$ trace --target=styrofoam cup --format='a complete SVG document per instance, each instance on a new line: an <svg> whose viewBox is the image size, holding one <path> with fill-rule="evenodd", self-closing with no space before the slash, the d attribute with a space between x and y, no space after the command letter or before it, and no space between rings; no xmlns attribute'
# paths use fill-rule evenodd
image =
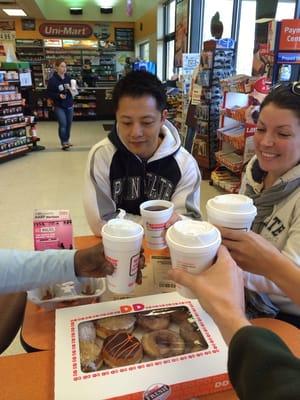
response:
<svg viewBox="0 0 300 400"><path fill-rule="evenodd" d="M102 234L105 257L112 263L115 268L113 274L106 277L108 289L112 292L118 294L128 294L134 290L138 269L140 254L144 231L141 225L129 220L120 219L116 218L109 221L102 227Z"/></svg>
<svg viewBox="0 0 300 400"><path fill-rule="evenodd" d="M165 238L166 228L166 223L171 217L173 213L174 209L174 203L164 200L151 200L144 202L140 205L140 211L142 218L144 228L145 232L145 236L148 247L154 249L162 249L167 247ZM161 210L151 210L152 207L165 207Z"/></svg>
<svg viewBox="0 0 300 400"><path fill-rule="evenodd" d="M217 196L209 200L206 205L208 221L212 224L234 229L239 230L249 231L253 221L257 213L257 210L252 199L247 196L239 194L226 194Z"/></svg>
<svg viewBox="0 0 300 400"><path fill-rule="evenodd" d="M169 248L173 268L180 268L192 274L198 274L212 264L215 256L221 243L221 235L219 230L210 223L201 221L185 220L177 222L167 230L166 239ZM177 292L181 295L188 298L194 298L196 297L192 291L181 285L176 284Z"/></svg>

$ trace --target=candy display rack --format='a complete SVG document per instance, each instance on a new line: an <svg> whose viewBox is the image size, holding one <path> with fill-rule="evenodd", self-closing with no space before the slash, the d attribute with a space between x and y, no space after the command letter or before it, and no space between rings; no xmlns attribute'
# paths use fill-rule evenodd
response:
<svg viewBox="0 0 300 400"><path fill-rule="evenodd" d="M220 107L222 103L222 93L220 80L228 77L232 75L234 71L233 67L235 55L235 42L231 39L222 39L218 40L211 40L204 43L204 49L201 54L201 58L198 75L195 81L201 88L200 100L195 108L196 126L192 152L201 169L211 171L216 165L215 153L218 147L217 129L219 128Z"/></svg>

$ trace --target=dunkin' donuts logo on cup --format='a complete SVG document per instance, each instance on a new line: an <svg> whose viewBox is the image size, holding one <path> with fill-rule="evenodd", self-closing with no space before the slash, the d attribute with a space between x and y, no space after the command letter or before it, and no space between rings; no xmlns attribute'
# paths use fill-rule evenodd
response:
<svg viewBox="0 0 300 400"><path fill-rule="evenodd" d="M133 275L137 274L139 263L140 254L139 253L131 257L130 264L129 275L131 276L135 276Z"/></svg>
<svg viewBox="0 0 300 400"><path fill-rule="evenodd" d="M147 222L146 223L146 228L150 230L160 230L164 229L166 224L165 223L155 224Z"/></svg>

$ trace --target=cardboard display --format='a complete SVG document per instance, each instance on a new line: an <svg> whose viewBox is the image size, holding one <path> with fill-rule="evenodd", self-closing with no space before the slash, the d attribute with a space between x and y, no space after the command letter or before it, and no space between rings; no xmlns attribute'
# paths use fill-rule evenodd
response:
<svg viewBox="0 0 300 400"><path fill-rule="evenodd" d="M33 227L34 243L34 250L57 249L73 249L72 223L69 211L67 210L35 210L34 213Z"/></svg>
<svg viewBox="0 0 300 400"><path fill-rule="evenodd" d="M231 388L227 373L227 347L218 329L210 317L202 309L198 301L187 299L175 293L166 293L157 295L135 298L56 310L55 347L55 400L62 400L66 398L66 394L74 400L85 398L92 400L109 399L136 400L189 399L194 396L227 390ZM91 372L83 372L81 366L78 331L79 323L93 321L107 317L129 315L139 318L144 312L161 313L172 312L179 307L188 309L188 314L203 336L205 345L201 350L186 350L179 355L161 359L152 359L144 354L142 360L136 364L113 368L108 368L104 363L98 370ZM135 327L131 334L140 340L145 333L138 333L140 328ZM168 329L175 331L176 320Z"/></svg>

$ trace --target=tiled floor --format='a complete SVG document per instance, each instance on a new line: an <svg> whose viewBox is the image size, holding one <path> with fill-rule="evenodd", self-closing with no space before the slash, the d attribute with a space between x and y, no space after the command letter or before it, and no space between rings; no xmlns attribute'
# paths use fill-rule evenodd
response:
<svg viewBox="0 0 300 400"><path fill-rule="evenodd" d="M55 122L39 122L38 127L38 134L41 139L40 144L46 146L46 150L29 154L23 157L4 163L0 165L0 208L1 212L0 235L0 248L33 249L32 230L32 220L33 210L37 208L60 209L69 209L73 220L74 235L86 235L91 233L85 219L82 203L82 189L83 173L89 149L95 143L104 138L106 134L100 121L90 122L73 122L71 142L75 145L69 152L61 151L57 136L57 127ZM214 187L209 186L208 181L203 181L201 191L201 208L205 216L205 202L211 197L219 193ZM23 352L18 336L13 343L4 354L14 354Z"/></svg>

